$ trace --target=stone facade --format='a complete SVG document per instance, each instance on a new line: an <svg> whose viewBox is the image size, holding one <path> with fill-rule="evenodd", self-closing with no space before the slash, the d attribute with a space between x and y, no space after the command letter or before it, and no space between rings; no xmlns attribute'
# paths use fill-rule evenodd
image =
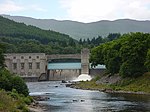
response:
<svg viewBox="0 0 150 112"><path fill-rule="evenodd" d="M5 63L8 70L13 73L20 75L22 77L39 77L42 73L46 73L47 67L47 59L45 54L43 53L12 53L8 54L5 54Z"/></svg>

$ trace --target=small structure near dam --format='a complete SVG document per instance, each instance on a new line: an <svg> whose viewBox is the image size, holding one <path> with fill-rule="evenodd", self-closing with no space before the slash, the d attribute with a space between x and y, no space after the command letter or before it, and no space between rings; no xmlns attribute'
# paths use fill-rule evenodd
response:
<svg viewBox="0 0 150 112"><path fill-rule="evenodd" d="M97 69L90 69L89 60L89 53L90 55L89 49L85 49L87 48L83 49L82 48L81 54L62 54L50 55L46 55L43 53L13 53L5 54L5 62L7 69L11 72L15 74L17 74L23 78L28 81L35 81L54 80L72 80L78 77L79 75L84 74L89 74L92 76L103 73L106 70L104 69L99 70Z"/></svg>

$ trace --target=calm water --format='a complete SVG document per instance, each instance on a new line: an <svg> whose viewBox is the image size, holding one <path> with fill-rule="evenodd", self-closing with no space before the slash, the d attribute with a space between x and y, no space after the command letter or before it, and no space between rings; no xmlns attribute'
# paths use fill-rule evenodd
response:
<svg viewBox="0 0 150 112"><path fill-rule="evenodd" d="M63 84L60 82L52 81L50 82L35 82L27 83L28 86L31 93L32 94L44 94L45 92L49 93L48 97L51 98L47 101L43 101L39 103L42 103L47 104L49 107L49 111L47 112L150 112L150 97L145 95L130 95L124 94L126 95L116 94L108 94L101 92L97 91L83 90L68 88Z"/></svg>

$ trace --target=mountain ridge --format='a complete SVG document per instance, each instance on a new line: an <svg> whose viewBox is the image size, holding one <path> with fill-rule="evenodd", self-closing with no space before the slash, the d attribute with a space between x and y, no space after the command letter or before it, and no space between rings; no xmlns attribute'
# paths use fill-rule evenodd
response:
<svg viewBox="0 0 150 112"><path fill-rule="evenodd" d="M80 38L84 39L96 37L99 35L105 37L110 33L119 33L123 34L124 33L135 32L139 32L150 33L150 21L148 20L142 21L130 19L118 19L113 21L107 20L103 20L89 23L85 23L74 21L68 20L64 20L46 19L37 19L30 17L19 16L1 15L4 17L13 20L17 22L22 22L28 25L32 25L40 28L46 30L53 30L58 32L67 34L74 38L75 39L79 40Z"/></svg>

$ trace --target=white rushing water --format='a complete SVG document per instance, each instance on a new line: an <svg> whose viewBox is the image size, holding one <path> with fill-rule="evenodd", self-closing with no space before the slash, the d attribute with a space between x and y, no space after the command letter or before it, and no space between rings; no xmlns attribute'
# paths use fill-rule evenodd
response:
<svg viewBox="0 0 150 112"><path fill-rule="evenodd" d="M86 74L83 74L79 75L79 77L73 81L88 81L86 80L90 81L92 78L90 75Z"/></svg>

